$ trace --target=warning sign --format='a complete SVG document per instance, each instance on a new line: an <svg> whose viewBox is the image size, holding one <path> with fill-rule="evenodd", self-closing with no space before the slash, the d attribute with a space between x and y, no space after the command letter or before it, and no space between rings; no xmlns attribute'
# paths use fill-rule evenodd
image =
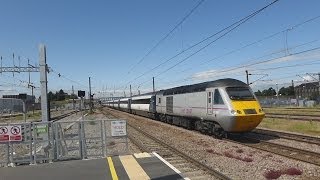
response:
<svg viewBox="0 0 320 180"><path fill-rule="evenodd" d="M126 121L124 120L119 120L117 121L111 121L111 135L114 136L125 136L127 135L126 128Z"/></svg>
<svg viewBox="0 0 320 180"><path fill-rule="evenodd" d="M21 125L15 125L11 126L0 126L0 142L18 141L22 141Z"/></svg>
<svg viewBox="0 0 320 180"><path fill-rule="evenodd" d="M21 126L11 126L10 129L11 134L10 137L10 141L22 141Z"/></svg>
<svg viewBox="0 0 320 180"><path fill-rule="evenodd" d="M9 141L9 137L8 128L7 126L0 126L0 142L8 142Z"/></svg>

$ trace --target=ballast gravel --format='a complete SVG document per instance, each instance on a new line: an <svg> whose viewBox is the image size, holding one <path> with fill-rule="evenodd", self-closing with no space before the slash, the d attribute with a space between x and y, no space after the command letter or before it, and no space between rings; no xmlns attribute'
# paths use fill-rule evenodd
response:
<svg viewBox="0 0 320 180"><path fill-rule="evenodd" d="M191 156L201 161L225 174L232 179L320 179L320 167L318 166L291 159L267 152L259 150L235 143L217 139L208 135L202 134L196 131L187 130L183 128L171 125L146 118L132 115L107 108L104 109L118 115L119 116L128 120L128 122L140 127L144 131L149 133L167 143L177 148ZM304 144L304 148L314 148L313 145L308 144ZM285 143L287 145L292 141Z"/></svg>

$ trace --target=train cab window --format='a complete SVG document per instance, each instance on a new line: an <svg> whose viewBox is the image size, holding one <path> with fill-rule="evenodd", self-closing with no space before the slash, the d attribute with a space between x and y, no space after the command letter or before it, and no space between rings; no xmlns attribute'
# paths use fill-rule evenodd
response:
<svg viewBox="0 0 320 180"><path fill-rule="evenodd" d="M214 104L224 104L222 97L218 89L215 89L214 94Z"/></svg>
<svg viewBox="0 0 320 180"><path fill-rule="evenodd" d="M158 101L159 104L161 104L161 98L159 98Z"/></svg>

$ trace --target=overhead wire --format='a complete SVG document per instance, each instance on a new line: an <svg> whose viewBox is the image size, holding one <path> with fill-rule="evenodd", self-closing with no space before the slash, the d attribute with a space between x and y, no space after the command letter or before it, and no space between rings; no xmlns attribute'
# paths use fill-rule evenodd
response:
<svg viewBox="0 0 320 180"><path fill-rule="evenodd" d="M286 55L279 57L270 59L257 62L255 62L250 64L239 66L229 69L216 72L215 73L223 72L227 72L240 68L244 68L256 65L267 63L278 60L284 58L296 55L303 54L309 52L315 51L320 49L320 47L316 47L316 48L309 49L287 55Z"/></svg>
<svg viewBox="0 0 320 180"><path fill-rule="evenodd" d="M277 2L279 0L276 0L266 6L258 10L242 19L239 23L232 28L228 30L224 33L215 39L211 41L204 46L193 53L185 58L181 60L172 66L163 71L159 73L155 76L153 77L157 77L162 74L172 69L183 62L187 60L196 54L203 50L209 46L213 43L225 36L243 24L261 12L265 9ZM143 82L138 85L141 85L149 81L150 80ZM225 27L224 30L226 30ZM229 25L228 27L230 27Z"/></svg>
<svg viewBox="0 0 320 180"><path fill-rule="evenodd" d="M51 72L52 72L56 74L57 75L59 75L57 76L65 79L69 81L77 84L84 87L89 87L83 84L81 84L81 83L71 79L64 75L60 73L55 71L56 70L51 69L50 73Z"/></svg>
<svg viewBox="0 0 320 180"><path fill-rule="evenodd" d="M279 1L280 0L274 0L274 1L260 9L241 19L224 28L204 39L196 43L184 50L180 52L172 57L168 59L151 69L145 72L127 83L127 85L132 82L136 80L150 72L151 72L159 67L160 67L166 63L182 54L187 51L199 45L217 35L225 31L227 31L217 38L212 41L211 41L201 48L194 53L193 53L186 58L183 59L174 65L157 75L158 76L163 73L164 73L173 68L179 64L185 61L196 54L203 50L210 45L226 35L244 23L261 12L265 9L269 7L275 3Z"/></svg>
<svg viewBox="0 0 320 180"><path fill-rule="evenodd" d="M262 38L258 40L245 45L241 47L230 51L222 55L206 61L202 63L201 63L197 66L201 66L209 63L210 62L214 61L221 58L234 53L251 46L261 42L268 39L272 38L284 32L287 32L289 28L291 30L292 30L298 27L315 20L320 18L320 14L319 16L314 17L297 24L290 27L285 28L285 29L272 34ZM193 69L193 67L186 69L185 71ZM286 46L286 51L289 51L288 46ZM285 41L287 42L287 40ZM287 45L289 44L285 44Z"/></svg>
<svg viewBox="0 0 320 180"><path fill-rule="evenodd" d="M132 68L131 67L127 74L131 74L129 73L138 65L148 56L165 40L166 39L183 23L189 18L192 14L205 0L201 0L196 4L197 5L193 7L179 22L167 33L149 50L148 51Z"/></svg>
<svg viewBox="0 0 320 180"><path fill-rule="evenodd" d="M284 66L274 67L270 68L258 69L256 71L260 70L265 71L270 69L271 70L275 69L288 68L292 67L305 66L317 64L320 64L320 63L314 63L319 61L320 60L316 60L309 63L304 63L292 65ZM290 48L288 49L292 49L314 42L319 40L315 40L306 43L300 44L296 46ZM258 57L257 59L261 59L263 57L269 56L275 54L275 52L272 53ZM310 49L312 50L308 50L301 52L293 54L292 55L294 55L302 53L306 53L310 51L317 50L315 49ZM215 72L215 77L219 77L227 75L225 74L220 75L219 72ZM284 58L283 56L281 57L280 57L265 61L266 63L272 60L274 60ZM182 80L188 79L189 80L195 78L192 76L190 76L186 78L182 78ZM231 71L235 69L237 68L235 68L234 68L230 70L230 74L231 73L234 75L240 73L235 73ZM177 82L181 81L181 79L180 80L176 80L173 82ZM223 72L229 71L229 69L225 71L223 69ZM290 56L290 55L286 55L286 57ZM283 50L279 52L286 51L284 50ZM236 67L239 68L241 68L242 67ZM260 60L258 63L261 62Z"/></svg>

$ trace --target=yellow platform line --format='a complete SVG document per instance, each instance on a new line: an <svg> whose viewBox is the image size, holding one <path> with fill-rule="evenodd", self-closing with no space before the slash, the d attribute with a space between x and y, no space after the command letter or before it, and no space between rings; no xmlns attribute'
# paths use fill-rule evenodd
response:
<svg viewBox="0 0 320 180"><path fill-rule="evenodd" d="M121 156L119 157L121 162L123 166L126 171L129 178L129 179L134 180L149 180L150 178L142 168L136 160L132 155L124 155L126 156Z"/></svg>
<svg viewBox="0 0 320 180"><path fill-rule="evenodd" d="M118 180L118 177L115 169L114 166L113 162L111 157L107 157L107 163L108 163L111 174L113 180Z"/></svg>

